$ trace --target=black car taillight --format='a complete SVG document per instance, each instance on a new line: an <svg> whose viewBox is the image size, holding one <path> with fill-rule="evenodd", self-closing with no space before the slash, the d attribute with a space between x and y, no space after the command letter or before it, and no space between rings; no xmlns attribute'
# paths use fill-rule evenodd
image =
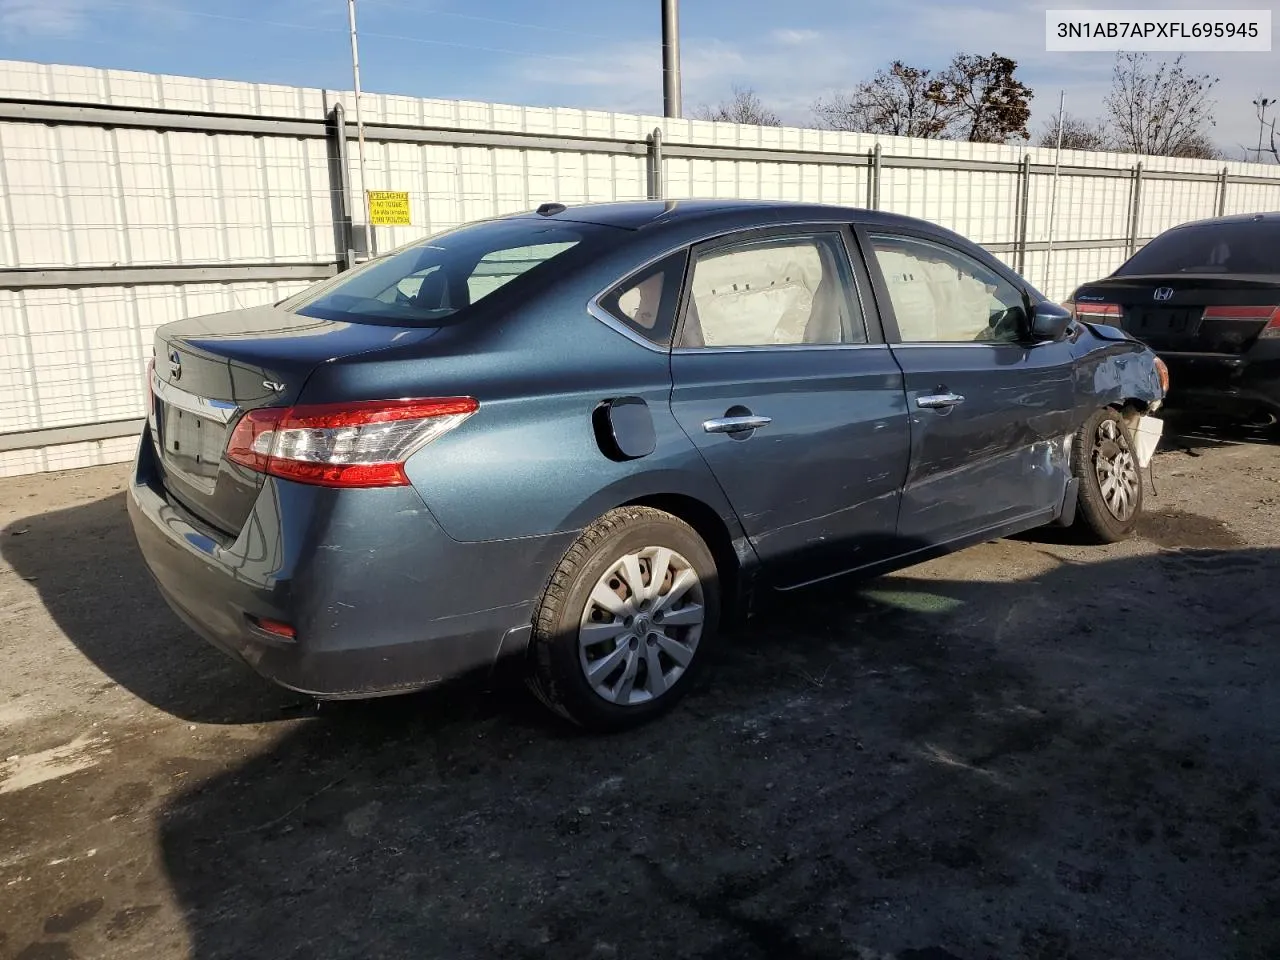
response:
<svg viewBox="0 0 1280 960"><path fill-rule="evenodd" d="M403 486L409 483L404 467L408 458L427 443L457 427L480 407L474 398L448 398L369 401L250 410L239 419L227 444L227 459L261 473L309 484L334 487L370 487Z"/></svg>
<svg viewBox="0 0 1280 960"><path fill-rule="evenodd" d="M1251 321L1266 321L1265 325L1259 336L1265 338L1273 338L1280 337L1280 306L1214 306L1204 308L1202 320Z"/></svg>
<svg viewBox="0 0 1280 960"><path fill-rule="evenodd" d="M1113 325L1119 322L1124 316L1123 308L1118 304L1093 302L1067 301L1062 305L1070 311L1075 319L1084 322L1095 322Z"/></svg>

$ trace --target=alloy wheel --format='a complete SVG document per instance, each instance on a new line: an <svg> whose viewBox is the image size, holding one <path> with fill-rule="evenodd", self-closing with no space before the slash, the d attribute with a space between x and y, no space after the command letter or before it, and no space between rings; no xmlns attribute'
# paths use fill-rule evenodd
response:
<svg viewBox="0 0 1280 960"><path fill-rule="evenodd" d="M1093 447L1092 456L1095 473L1106 507L1113 517L1122 522L1128 521L1134 514L1137 508L1140 478L1136 461L1128 441L1117 420L1108 418L1102 420L1098 427Z"/></svg>

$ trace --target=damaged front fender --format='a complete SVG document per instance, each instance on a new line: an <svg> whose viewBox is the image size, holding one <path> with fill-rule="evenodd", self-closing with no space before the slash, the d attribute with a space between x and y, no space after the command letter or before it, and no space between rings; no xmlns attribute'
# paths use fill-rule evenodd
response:
<svg viewBox="0 0 1280 960"><path fill-rule="evenodd" d="M1167 376L1162 363L1151 349L1115 328L1090 328L1089 332L1077 342L1077 396L1087 415L1101 406L1134 406L1145 412L1153 412L1159 409L1165 399Z"/></svg>
<svg viewBox="0 0 1280 960"><path fill-rule="evenodd" d="M1076 343L1076 387L1078 412L1083 422L1100 407L1109 406L1120 411L1134 440L1136 456L1141 467L1148 465L1160 440L1163 424L1152 415L1162 407L1168 387L1168 370L1153 351L1124 331L1114 327L1088 324Z"/></svg>

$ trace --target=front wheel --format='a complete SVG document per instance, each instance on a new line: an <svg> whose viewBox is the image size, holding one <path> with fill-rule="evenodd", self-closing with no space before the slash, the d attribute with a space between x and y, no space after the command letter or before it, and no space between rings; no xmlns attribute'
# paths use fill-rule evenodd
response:
<svg viewBox="0 0 1280 960"><path fill-rule="evenodd" d="M673 515L649 507L625 507L610 511L585 530L566 554L552 577L534 622L531 688L546 705L574 722L595 730L616 730L644 722L671 708L687 691L707 661L718 632L720 593L715 561L704 541L692 528Z"/></svg>
<svg viewBox="0 0 1280 960"><path fill-rule="evenodd" d="M1142 473L1137 461L1130 432L1119 412L1110 407L1096 412L1075 435L1073 451L1073 470L1079 481L1077 525L1083 527L1092 538L1102 543L1118 542L1133 535L1139 522L1143 505Z"/></svg>

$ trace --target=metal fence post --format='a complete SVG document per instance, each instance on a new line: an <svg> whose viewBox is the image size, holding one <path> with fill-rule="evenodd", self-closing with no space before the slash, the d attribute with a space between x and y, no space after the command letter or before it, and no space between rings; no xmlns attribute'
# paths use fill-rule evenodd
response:
<svg viewBox="0 0 1280 960"><path fill-rule="evenodd" d="M1227 167L1223 167L1219 177L1217 197L1216 215L1220 217L1225 215L1226 196L1228 184L1229 172Z"/></svg>
<svg viewBox="0 0 1280 960"><path fill-rule="evenodd" d="M1131 200L1130 220L1128 236L1128 256L1132 256L1136 252L1140 217L1143 164L1139 162L1134 166L1132 177Z"/></svg>
<svg viewBox="0 0 1280 960"><path fill-rule="evenodd" d="M882 160L882 147L877 142L875 146L868 154L867 208L874 210L878 210L880 206Z"/></svg>
<svg viewBox="0 0 1280 960"><path fill-rule="evenodd" d="M661 128L657 128L646 138L647 146L647 160L648 198L657 200L664 199L664 189L662 139Z"/></svg>
<svg viewBox="0 0 1280 960"><path fill-rule="evenodd" d="M336 103L326 119L326 144L328 160L329 185L337 264L340 271L350 269L355 263L353 228L350 206L349 166L347 160L347 145L344 110L341 104Z"/></svg>
<svg viewBox="0 0 1280 960"><path fill-rule="evenodd" d="M1016 270L1019 274L1025 274L1028 239L1028 221L1029 217L1031 164L1029 155L1025 154L1019 165L1019 188L1016 215L1016 254L1015 258Z"/></svg>

